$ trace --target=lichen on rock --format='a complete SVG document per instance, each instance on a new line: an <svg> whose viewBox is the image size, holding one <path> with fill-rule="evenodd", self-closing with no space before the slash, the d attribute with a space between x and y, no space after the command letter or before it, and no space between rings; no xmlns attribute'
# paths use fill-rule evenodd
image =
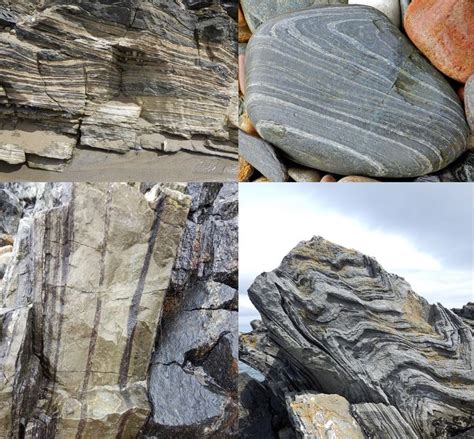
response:
<svg viewBox="0 0 474 439"><path fill-rule="evenodd" d="M403 278L386 272L376 260L358 252L316 237L296 246L275 270L258 276L249 290L249 297L262 316L263 323L251 332L240 336L240 359L265 375L267 389L288 406L293 428L302 437L325 437L318 426L330 421L340 423L333 430L355 420L365 437L412 438L434 437L445 438L462 433L474 427L473 333L471 329L469 307L454 312L438 304L431 304L415 293ZM338 406L336 421L323 414L330 408L322 395L335 395L343 400Z"/></svg>

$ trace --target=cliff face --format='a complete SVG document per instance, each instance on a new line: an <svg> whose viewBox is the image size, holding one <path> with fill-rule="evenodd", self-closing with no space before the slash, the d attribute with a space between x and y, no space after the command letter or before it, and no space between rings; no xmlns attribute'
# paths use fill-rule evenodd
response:
<svg viewBox="0 0 474 439"><path fill-rule="evenodd" d="M237 218L238 208L237 185L191 184L187 188L193 199L184 234L171 279L171 286L165 300L162 324L150 371L150 393L153 413L148 422L146 433L150 436L173 438L192 437L226 437L237 436L238 409L237 405L238 351L238 225Z"/></svg>
<svg viewBox="0 0 474 439"><path fill-rule="evenodd" d="M181 356L182 366L188 373L187 380L179 381L180 391L189 395L200 387L202 405L189 407L187 413L194 421L173 419L176 434L195 428L208 432L233 431L236 408L234 383L237 342L225 330L236 323L236 314L228 300L233 298L233 286L218 282L221 276L232 278L233 254L228 252L227 264L221 264L211 245L225 245L223 234L210 234L216 222L223 221L229 236L236 235L236 208L230 216L223 215L235 197L236 187L217 184L201 185L156 185L152 187L124 184L81 184L37 185L7 184L0 191L9 195L10 222L2 227L0 255L2 266L0 285L2 294L0 352L0 369L4 378L0 386L0 437L97 437L111 438L146 437L156 437L160 432L151 421L158 417L173 418L180 399L163 401L166 397L157 381L171 382L167 370L156 370L155 358L170 346L193 332L196 324L200 329L199 336L177 343L181 351L173 349L172 354ZM201 213L202 228L198 239L209 243L200 254L195 245L189 246L189 233L202 196L209 191L208 206ZM204 287L186 282L186 289L176 289L177 279L191 279L194 267L180 260L199 261L202 256L209 270L199 274ZM230 365L217 379L213 374L214 363ZM172 307L170 300L182 301L182 305ZM214 321L212 312L219 313L220 321Z"/></svg>
<svg viewBox="0 0 474 439"><path fill-rule="evenodd" d="M467 311L459 310L462 318L439 304L431 305L413 291L405 280L384 270L374 259L331 243L321 238L314 238L310 241L301 243L286 256L278 269L259 276L249 290L249 297L262 315L263 323L250 333L241 335L240 358L262 372L266 378L264 385L285 405L294 430L299 437L319 437L328 429L337 435L338 430L353 429L353 437L450 437L474 427L474 409L473 336ZM332 427L323 427L330 420Z"/></svg>
<svg viewBox="0 0 474 439"><path fill-rule="evenodd" d="M141 148L165 151L175 151L183 148L217 155L234 156L236 149L231 140L236 141L234 116L237 112L235 20L233 2L213 1L166 0L74 1L48 0L10 2L6 0L0 4L0 124L0 157L15 163L27 160L32 165L53 166L71 158L76 145L121 152Z"/></svg>

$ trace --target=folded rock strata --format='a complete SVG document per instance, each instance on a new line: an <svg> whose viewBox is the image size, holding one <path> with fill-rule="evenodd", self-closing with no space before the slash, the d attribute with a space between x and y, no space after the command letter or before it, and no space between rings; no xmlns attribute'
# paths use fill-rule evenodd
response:
<svg viewBox="0 0 474 439"><path fill-rule="evenodd" d="M3 2L0 8L0 117L2 121L0 144L12 144L26 153L50 158L69 159L76 145L122 152L151 145L153 149L163 150L163 135L172 135L182 139L219 139L224 145L219 151L230 156L235 155L234 115L237 107L235 22L228 14L232 9L227 3L216 0L206 2L126 0L111 3L105 0L91 2L80 0L68 1L48 0L43 2ZM183 141L181 148L188 148L188 143ZM213 153L211 148L200 152Z"/></svg>
<svg viewBox="0 0 474 439"><path fill-rule="evenodd" d="M281 149L294 161L300 164L336 174L400 178L416 177L440 170L451 163L468 149L468 128L462 107L454 90L442 75L422 56L416 48L388 19L384 14L371 7L354 5L316 7L276 17L260 26L249 42L246 52L246 108L249 116L261 137Z"/></svg>
<svg viewBox="0 0 474 439"><path fill-rule="evenodd" d="M287 383L297 383L290 391L283 388L280 398L296 393L312 393L335 394L345 398L351 407L351 413L367 437L434 437L445 438L460 434L474 427L474 409L473 334L465 316L470 316L469 307L457 311L463 318L439 304L430 304L414 293L405 280L384 270L374 259L316 237L300 244L287 255L277 270L259 275L249 290L249 296L263 318L263 326L241 337L241 360L260 370L269 382L280 383L282 367L272 366L285 364ZM303 378L294 381L292 375Z"/></svg>
<svg viewBox="0 0 474 439"><path fill-rule="evenodd" d="M235 311L225 323L213 324L211 308L215 303L217 314L226 312L227 305L220 307L232 295L221 286L212 290L215 263L208 271L204 290L189 283L187 306L194 319L186 318L188 309L184 307L174 314L182 326L166 331L170 324L165 298L174 283L176 263L182 247L196 193L191 193L187 185L156 185L142 192L138 184L101 184L5 185L4 189L16 194L20 202L22 218L13 239L14 243L6 271L0 278L1 298L0 371L5 378L0 385L0 437L96 437L113 438L156 437L144 433L148 420L153 413L156 397L153 380L167 379L167 374L150 377L153 351L175 345L177 337L197 324L201 329L198 340L189 337L187 348L195 354L195 378L187 374L177 387L189 394L202 387L199 401L201 412L210 411L216 399L228 410L223 413L214 410L205 428L217 430L232 418L232 392L223 390L214 383L202 383L198 380L207 373L215 378L216 365L232 364L226 339ZM215 337L218 331L222 331L212 352L205 354L199 350ZM160 415L172 417L179 408L174 401L161 410ZM195 310L200 304L206 310L198 322ZM189 426L175 424L177 434L185 433ZM211 227L202 231L202 240L208 240ZM219 209L217 200L211 199L209 209ZM225 193L224 185L218 185L217 193ZM221 241L212 241L224 252ZM229 374L227 386L234 382Z"/></svg>

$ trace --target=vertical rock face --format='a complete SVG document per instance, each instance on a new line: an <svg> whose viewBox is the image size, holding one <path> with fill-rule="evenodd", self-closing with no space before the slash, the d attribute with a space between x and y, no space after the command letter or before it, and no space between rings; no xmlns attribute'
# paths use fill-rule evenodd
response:
<svg viewBox="0 0 474 439"><path fill-rule="evenodd" d="M229 437L237 436L237 364L238 350L237 327L238 323L237 260L238 245L237 240L237 185L225 185L213 184L195 185L188 185L188 192L193 199L185 233L179 251L173 274L170 292L166 298L161 329L150 372L150 393L153 413L149 420L146 431L147 437ZM170 406L178 408L171 412Z"/></svg>
<svg viewBox="0 0 474 439"><path fill-rule="evenodd" d="M165 150L163 133L186 138L214 138L223 143L215 143L204 152L224 152L231 154L229 141L234 138L233 121L237 103L235 23L228 4L216 0L201 2L156 0L84 1L45 0L36 2L3 2L0 6L0 115L1 129L0 144L12 145L34 158L39 156L54 159L70 159L76 144L120 152L140 148ZM182 147L196 149L190 142L182 142Z"/></svg>
<svg viewBox="0 0 474 439"><path fill-rule="evenodd" d="M43 187L43 191L20 221L9 263L0 284L2 295L0 349L0 370L6 378L0 386L0 430L3 437L86 437L122 438L143 437L143 429L153 409L152 402L157 398L149 372L154 350L173 345L174 329L167 335L160 330L162 314L168 315L163 303L173 284L174 269L188 225L188 215L195 200L186 185L157 185L143 194L136 185L118 184L63 184ZM222 290L211 290L211 283L207 290L194 289L188 293L189 307L211 307L228 297ZM203 328L200 336L211 339L218 330L210 320L211 315L202 315L200 322ZM228 358L224 341L206 361L222 364ZM182 316L180 331L189 330L195 321ZM221 413L215 413L208 428L224 423ZM193 392L192 383L184 381L179 383L183 392ZM202 405L214 403L213 395L202 393ZM172 414L181 407L169 403L165 410ZM11 192L19 193L19 187L10 187ZM29 195L22 188L21 199ZM202 239L209 239L206 229Z"/></svg>
<svg viewBox="0 0 474 439"><path fill-rule="evenodd" d="M448 437L474 427L474 407L473 338L470 326L453 312L440 305L431 305L413 291L404 279L386 272L374 259L331 243L321 238L314 238L310 241L301 243L286 256L278 269L258 276L249 291L249 297L262 315L264 327L241 337L241 359L263 372L269 382L280 383L284 375L281 398L288 397L289 392L337 394L345 398L351 406L351 412L367 437ZM459 315L470 315L459 309Z"/></svg>

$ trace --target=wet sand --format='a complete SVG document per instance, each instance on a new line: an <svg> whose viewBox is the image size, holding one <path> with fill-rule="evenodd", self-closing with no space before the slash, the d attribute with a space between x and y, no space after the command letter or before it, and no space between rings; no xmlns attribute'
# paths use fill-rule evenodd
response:
<svg viewBox="0 0 474 439"><path fill-rule="evenodd" d="M166 154L143 150L126 152L126 154L120 154L91 149L75 148L74 157L62 172L48 171L28 168L25 164L16 166L0 163L0 181L91 181L152 181L161 182L184 181L236 181L237 169L237 161L229 159L182 151L172 154Z"/></svg>

